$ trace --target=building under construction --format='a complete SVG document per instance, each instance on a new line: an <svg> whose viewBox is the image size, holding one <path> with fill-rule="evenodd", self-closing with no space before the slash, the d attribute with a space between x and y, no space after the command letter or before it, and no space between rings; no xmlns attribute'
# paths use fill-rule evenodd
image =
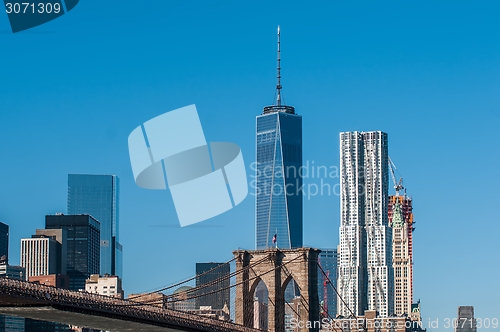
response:
<svg viewBox="0 0 500 332"><path fill-rule="evenodd" d="M402 177L397 183L395 175L395 166L389 158L389 164L396 194L389 197L388 208L388 216L389 224L392 228L393 232L392 240L393 244L393 248L392 261L394 269L394 313L399 316L404 314L408 315L412 314L413 294L413 238L414 224L413 215L412 198L406 195L406 189L403 195L400 195L400 191L404 189L402 183Z"/></svg>

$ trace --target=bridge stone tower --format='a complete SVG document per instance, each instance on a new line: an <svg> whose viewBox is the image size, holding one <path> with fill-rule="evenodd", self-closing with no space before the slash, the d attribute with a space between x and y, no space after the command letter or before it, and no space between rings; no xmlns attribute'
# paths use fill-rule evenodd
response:
<svg viewBox="0 0 500 332"><path fill-rule="evenodd" d="M298 320L304 324L308 321L313 322L319 322L318 277L318 255L321 250L310 248L284 249L271 248L263 250L237 250L232 253L236 258L236 294L235 317L236 323L249 327L254 327L254 296L257 285L262 280L267 287L269 300L268 311L268 330L275 332L285 332L285 290L292 278L300 289L301 303L297 310ZM304 327L299 331L319 331L319 328L311 329Z"/></svg>

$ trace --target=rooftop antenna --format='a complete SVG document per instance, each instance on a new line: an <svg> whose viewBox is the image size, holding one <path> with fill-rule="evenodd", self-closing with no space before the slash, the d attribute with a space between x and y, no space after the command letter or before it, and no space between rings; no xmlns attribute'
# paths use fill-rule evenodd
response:
<svg viewBox="0 0 500 332"><path fill-rule="evenodd" d="M276 85L277 93L277 105L281 107L281 89L282 87L280 83L281 83L281 76L280 71L281 69L280 64L281 60L280 55L280 28L278 25L277 34L277 61L277 87Z"/></svg>
<svg viewBox="0 0 500 332"><path fill-rule="evenodd" d="M263 114L269 114L273 113L280 112L291 114L295 114L295 109L291 106L286 106L281 91L282 88L281 83L281 60L280 37L280 28L278 25L277 34L277 79L276 90L275 94L276 100L274 101L272 106L265 106L263 110Z"/></svg>

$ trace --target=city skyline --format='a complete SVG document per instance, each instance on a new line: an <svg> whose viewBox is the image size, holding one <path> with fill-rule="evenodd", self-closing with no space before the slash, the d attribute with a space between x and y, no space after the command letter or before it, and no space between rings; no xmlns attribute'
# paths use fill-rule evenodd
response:
<svg viewBox="0 0 500 332"><path fill-rule="evenodd" d="M338 132L381 130L390 134L391 154L414 198L418 225L415 235L414 300L421 299L422 319L456 317L456 307L461 304L474 304L478 316L495 317L499 291L489 276L498 274L498 267L488 261L500 227L495 216L488 215L499 180L494 176L499 159L492 138L499 120L497 95L499 63L497 4L490 2L474 6L466 2L365 4L361 5L322 3L321 7L291 3L285 5L256 3L253 7L235 3L183 5L156 2L157 13L110 0L99 14L85 6L30 33L1 36L5 43L5 78L0 94L3 102L0 125L3 134L0 199L0 221L10 225L10 264L19 264L19 240L42 228L44 215L66 210L67 173L117 174L121 181L121 241L126 248L124 289L127 293L143 291L142 285L159 286L191 274L194 261L227 261L233 248L255 248L254 200L251 196L230 212L191 228L179 229L175 211L167 194L150 193L135 187L126 150L126 137L138 122L195 101L206 133L212 140L237 142L246 158L248 178L253 174L248 164L255 154L255 113L273 101L269 93L275 84L276 25L282 27L283 79L287 99L303 116L303 165L338 166ZM334 247L338 244L339 196L320 194L304 200L304 246ZM158 264L151 252L166 251L185 248L185 257L167 256L166 264ZM463 268L460 275L449 276L451 266L481 266L479 274L474 268ZM59 55L70 48L76 50L71 59ZM321 184L320 179L307 178L303 184ZM106 13L114 12L117 18L111 21ZM338 177L324 181L338 185ZM489 232L476 231L475 226L487 228ZM207 16L222 18L209 23ZM142 273L153 265L154 273ZM474 287L462 287L474 279ZM287 13L276 20L275 12Z"/></svg>

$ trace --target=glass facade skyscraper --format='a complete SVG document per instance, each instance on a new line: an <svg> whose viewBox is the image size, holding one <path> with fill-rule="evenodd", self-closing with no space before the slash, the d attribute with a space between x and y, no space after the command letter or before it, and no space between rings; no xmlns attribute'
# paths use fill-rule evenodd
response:
<svg viewBox="0 0 500 332"><path fill-rule="evenodd" d="M302 247L303 235L303 221L302 154L302 117L296 114L294 107L286 106L282 102L280 36L280 29L278 26L278 44L276 99L276 105L264 107L263 113L256 120L256 176L253 184L256 191L256 249L263 249L275 247L287 249Z"/></svg>
<svg viewBox="0 0 500 332"><path fill-rule="evenodd" d="M8 261L9 238L9 227L8 225L1 222L0 223L0 260L1 262L3 256L5 256L5 258L2 263L7 263Z"/></svg>
<svg viewBox="0 0 500 332"><path fill-rule="evenodd" d="M256 249L263 249L275 246L286 249L302 247L303 224L302 219L302 178L301 174L302 158L302 116L296 115L292 106L270 106L265 108L263 114L257 117L256 144L257 153L256 164ZM273 240L276 233L275 244Z"/></svg>
<svg viewBox="0 0 500 332"><path fill-rule="evenodd" d="M196 299L196 306L197 310L201 306L210 306L214 309L223 309L226 304L229 309L230 307L230 288L229 290L230 282L230 265L226 263L219 263L212 262L208 263L196 263L196 287L199 287L205 284L210 284L210 285L201 290L199 295L207 294ZM220 289L226 289L223 291L216 291ZM209 293L214 292L213 295ZM223 280L219 279L227 278Z"/></svg>
<svg viewBox="0 0 500 332"><path fill-rule="evenodd" d="M68 214L89 214L99 221L100 225L100 275L108 274L122 277L122 246L119 241L119 178L113 175L68 174L68 205L67 203Z"/></svg>
<svg viewBox="0 0 500 332"><path fill-rule="evenodd" d="M70 280L70 290L76 290L85 289L85 281L93 274L99 274L100 262L99 248L100 236L100 225L98 221L88 214L74 215L46 215L46 229L66 229L67 249L66 255L67 260L66 264L67 274Z"/></svg>

